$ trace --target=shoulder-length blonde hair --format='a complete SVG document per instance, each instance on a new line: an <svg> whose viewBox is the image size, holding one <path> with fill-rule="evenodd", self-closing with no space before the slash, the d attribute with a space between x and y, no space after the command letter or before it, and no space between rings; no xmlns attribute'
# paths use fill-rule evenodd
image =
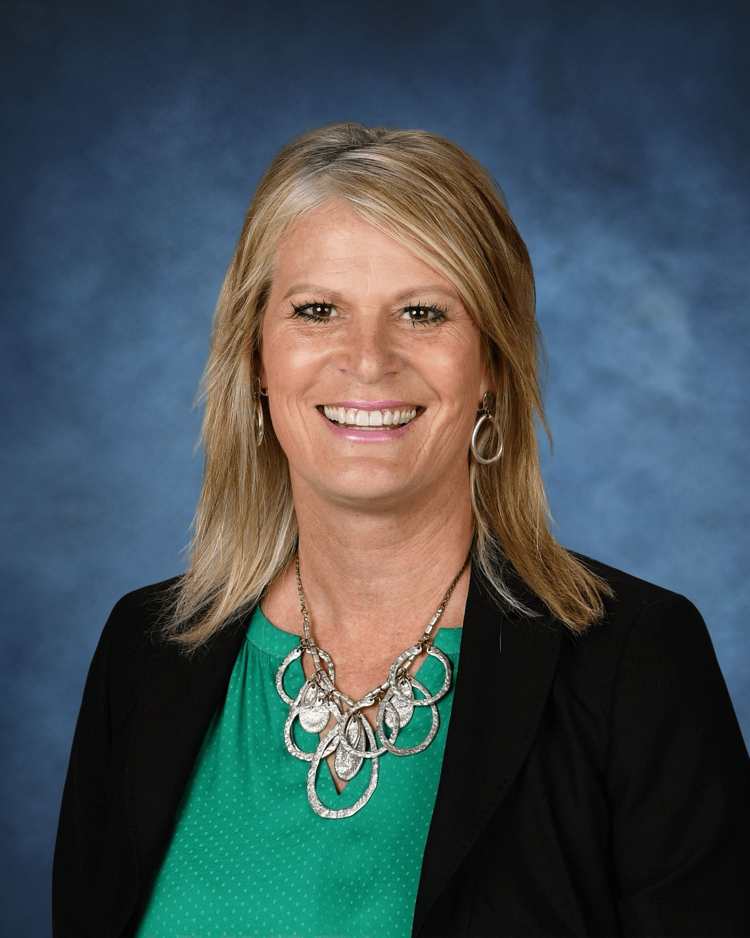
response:
<svg viewBox="0 0 750 938"><path fill-rule="evenodd" d="M177 584L167 632L187 648L195 648L253 603L291 560L296 549L297 526L286 459L265 409L265 440L258 446L258 380L262 323L273 276L275 249L287 228L329 199L340 200L426 261L454 284L481 331L504 448L500 462L483 466L468 454L476 532L472 558L504 602L520 605L503 580L507 560L530 589L572 630L582 630L603 613L602 595L610 589L555 541L548 528L549 514L539 466L534 417L546 429L537 370L539 346L533 274L527 250L509 214L501 191L486 169L453 142L425 131L397 131L343 122L302 134L282 149L263 176L251 204L217 306L203 389L206 404L203 432L205 463L203 486L195 521L189 569ZM497 440L485 442L488 453Z"/></svg>

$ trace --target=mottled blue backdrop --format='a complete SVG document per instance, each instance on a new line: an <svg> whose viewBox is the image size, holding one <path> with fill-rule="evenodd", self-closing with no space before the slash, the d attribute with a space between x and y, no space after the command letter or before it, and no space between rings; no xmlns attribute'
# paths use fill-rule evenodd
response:
<svg viewBox="0 0 750 938"><path fill-rule="evenodd" d="M536 266L540 317L549 352L547 404L557 448L544 460L552 507L563 543L688 595L704 612L747 737L750 725L748 436L750 165L749 5L745 2L629 2L380 0L376 3L197 0L193 2L5 2L0 5L4 184L2 278L3 500L2 797L0 933L20 938L48 933L48 878L61 787L86 668L107 613L121 593L178 572L199 487L200 459L192 457L200 416L191 410L205 357L211 314L254 184L279 145L298 130L346 118L435 131L458 141L487 165L501 182Z"/></svg>

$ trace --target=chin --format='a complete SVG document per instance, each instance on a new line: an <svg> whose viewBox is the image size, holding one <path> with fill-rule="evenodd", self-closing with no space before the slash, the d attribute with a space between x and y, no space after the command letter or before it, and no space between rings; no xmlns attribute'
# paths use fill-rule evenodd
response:
<svg viewBox="0 0 750 938"><path fill-rule="evenodd" d="M369 479L347 485L339 479L335 485L321 487L321 491L333 501L352 506L359 506L363 508L387 507L392 506L413 497L413 489L407 485L373 479Z"/></svg>
<svg viewBox="0 0 750 938"><path fill-rule="evenodd" d="M369 465L343 468L338 472L313 475L308 472L296 475L304 487L309 486L331 502L363 507L391 505L408 498L414 498L416 486L408 473L387 471L385 467L373 466L371 461L365 460ZM294 472L292 478L294 484Z"/></svg>

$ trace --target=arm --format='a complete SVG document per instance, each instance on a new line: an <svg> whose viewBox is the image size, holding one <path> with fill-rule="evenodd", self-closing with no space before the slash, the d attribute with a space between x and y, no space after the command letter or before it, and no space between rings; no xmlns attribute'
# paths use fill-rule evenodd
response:
<svg viewBox="0 0 750 938"><path fill-rule="evenodd" d="M705 626L697 610L685 598L670 594L646 606L632 627L619 664L613 700L608 781L613 807L613 846L622 932L629 936L750 936L750 765L738 723Z"/></svg>

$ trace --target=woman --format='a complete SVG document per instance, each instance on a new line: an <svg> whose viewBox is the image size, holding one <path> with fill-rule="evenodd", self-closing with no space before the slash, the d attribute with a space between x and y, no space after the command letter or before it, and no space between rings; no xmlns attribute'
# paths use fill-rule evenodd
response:
<svg viewBox="0 0 750 938"><path fill-rule="evenodd" d="M461 149L436 135L343 124L304 134L277 155L254 196L220 299L206 378L206 469L189 572L184 577L130 594L115 606L92 664L75 739L62 810L55 862L55 935L652 935L739 935L748 933L748 757L704 624L686 599L563 550L549 534L533 421L541 418L533 278L526 249L489 174Z"/></svg>

